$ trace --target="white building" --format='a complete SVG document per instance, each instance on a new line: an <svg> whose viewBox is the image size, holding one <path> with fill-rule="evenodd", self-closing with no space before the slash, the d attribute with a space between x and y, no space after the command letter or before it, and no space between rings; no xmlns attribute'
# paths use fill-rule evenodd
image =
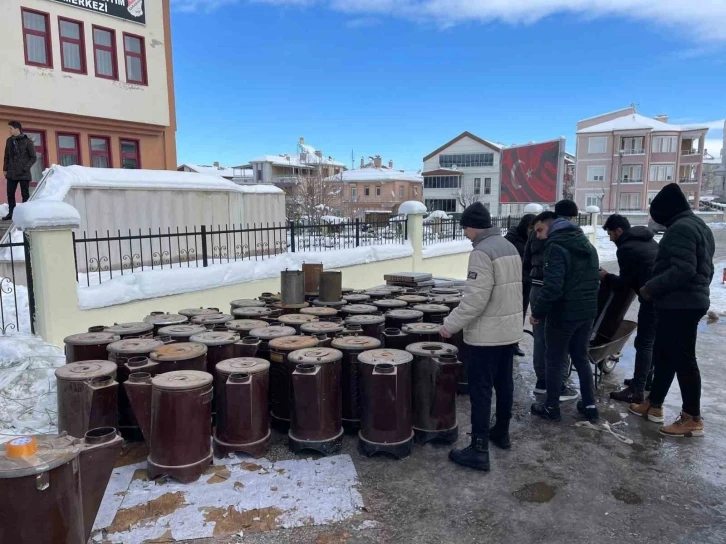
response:
<svg viewBox="0 0 726 544"><path fill-rule="evenodd" d="M480 138L469 132L465 132L424 157L424 184L423 191L424 203L429 211L438 210L449 212L462 212L467 205L478 200L494 213L498 213L500 194L500 159L503 146Z"/></svg>
<svg viewBox="0 0 726 544"><path fill-rule="evenodd" d="M253 159L244 168L252 170L254 183L271 183L281 187L293 185L302 177L307 177L320 174L323 178L337 175L346 169L346 164L336 161L331 157L324 157L322 152L305 143L301 137L298 144L298 152L293 154L264 155Z"/></svg>
<svg viewBox="0 0 726 544"><path fill-rule="evenodd" d="M178 171L200 173L210 175L219 176L239 184L254 182L254 177L252 169L244 168L240 166L230 167L220 166L219 162L214 162L212 166L206 165L200 165L188 163L180 165L177 169Z"/></svg>

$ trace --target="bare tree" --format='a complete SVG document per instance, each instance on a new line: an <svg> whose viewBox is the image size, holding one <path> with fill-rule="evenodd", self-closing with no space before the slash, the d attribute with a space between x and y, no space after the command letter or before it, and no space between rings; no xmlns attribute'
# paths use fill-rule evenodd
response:
<svg viewBox="0 0 726 544"><path fill-rule="evenodd" d="M474 203L479 201L481 197L481 194L476 193L472 184L468 184L452 193L456 198L458 203L461 207L463 209Z"/></svg>
<svg viewBox="0 0 726 544"><path fill-rule="evenodd" d="M340 212L342 200L343 185L338 176L331 178L325 177L321 169L317 170L308 175L299 176L291 188L290 198L286 199L288 219L297 219L305 218L313 220L325 215L334 215Z"/></svg>

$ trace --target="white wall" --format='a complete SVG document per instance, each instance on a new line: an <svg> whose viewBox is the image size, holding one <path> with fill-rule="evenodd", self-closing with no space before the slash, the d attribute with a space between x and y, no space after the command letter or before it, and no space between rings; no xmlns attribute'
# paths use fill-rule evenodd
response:
<svg viewBox="0 0 726 544"><path fill-rule="evenodd" d="M0 80L0 101L4 105L70 114L168 126L170 122L168 96L165 41L162 4L161 0L149 0L145 1L146 25L141 25L48 0L2 0L0 8L0 36L2 40L2 76ZM21 7L49 13L53 63L53 69L25 65L22 24ZM62 71L58 16L84 22L87 76ZM93 52L92 25L115 29L119 82L96 77ZM145 37L148 86L127 84L123 44L123 31Z"/></svg>

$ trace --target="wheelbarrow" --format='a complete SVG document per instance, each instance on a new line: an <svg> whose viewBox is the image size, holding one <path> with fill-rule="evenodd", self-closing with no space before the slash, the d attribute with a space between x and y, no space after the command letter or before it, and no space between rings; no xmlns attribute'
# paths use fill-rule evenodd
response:
<svg viewBox="0 0 726 544"><path fill-rule="evenodd" d="M598 387L603 375L611 373L619 361L622 350L630 337L637 328L637 323L629 320L623 320L610 340L600 335L596 335L590 344L588 351L588 357L591 363L594 367L594 375L595 387ZM570 361L568 376L569 377L573 370L573 366Z"/></svg>

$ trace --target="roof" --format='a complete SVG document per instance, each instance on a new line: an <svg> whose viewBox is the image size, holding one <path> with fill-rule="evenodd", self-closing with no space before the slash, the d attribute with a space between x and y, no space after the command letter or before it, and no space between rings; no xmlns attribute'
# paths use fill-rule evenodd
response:
<svg viewBox="0 0 726 544"><path fill-rule="evenodd" d="M634 107L630 106L628 107L613 111L605 113L599 114L595 116L583 119L581 119L578 123L590 121L598 118L623 112L624 113L635 113Z"/></svg>
<svg viewBox="0 0 726 544"><path fill-rule="evenodd" d="M240 167L233 167L198 165L196 164L187 163L180 165L178 169L188 168L188 169L198 173L221 176L227 178L253 177L253 171L250 169L244 169Z"/></svg>
<svg viewBox="0 0 726 544"><path fill-rule="evenodd" d="M424 162L438 154L455 143L466 137L467 137L490 148L495 151L501 151L504 147L503 145L494 143L483 139L467 131L465 131L456 137L423 158Z"/></svg>
<svg viewBox="0 0 726 544"><path fill-rule="evenodd" d="M344 167L347 166L343 163L327 158L321 158L316 155L308 153L305 161L301 161L300 154L264 155L253 159L248 162L253 163L268 162L276 166L290 166L304 168L313 168L319 164Z"/></svg>
<svg viewBox="0 0 726 544"><path fill-rule="evenodd" d="M395 181L401 181L417 183L423 183L423 178L420 174L407 172L388 168L383 167L362 168L345 171L335 176L328 178L328 181L343 181L344 183L355 182L373 182L378 181L382 182Z"/></svg>
<svg viewBox="0 0 726 544"><path fill-rule="evenodd" d="M667 132L679 132L699 130L708 130L708 127L699 127L695 125L684 126L667 123L635 113L622 116L615 119L594 125L577 131L578 134L585 133L595 133L617 131L640 130Z"/></svg>

